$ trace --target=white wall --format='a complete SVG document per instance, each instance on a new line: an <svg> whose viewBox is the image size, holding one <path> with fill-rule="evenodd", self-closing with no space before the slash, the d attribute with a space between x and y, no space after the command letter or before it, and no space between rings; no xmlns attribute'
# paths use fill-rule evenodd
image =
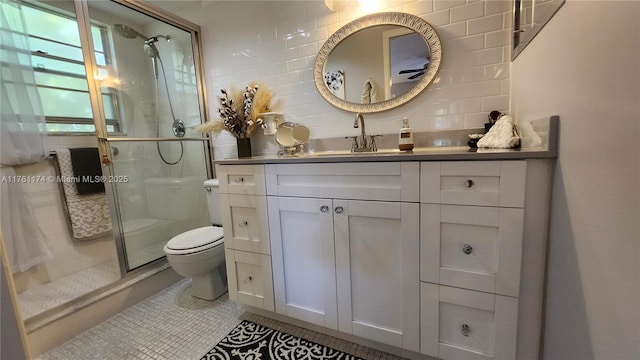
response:
<svg viewBox="0 0 640 360"><path fill-rule="evenodd" d="M204 1L201 21L208 101L212 119L219 104L217 98L220 88L243 88L252 80L263 80L284 102L283 111L287 119L310 125L312 138L325 138L355 135L357 130L352 127L354 114L333 108L319 94L314 86L312 69L317 52L329 35L348 22L364 15L356 1L340 12L330 12L322 1ZM450 130L482 127L490 110L509 110L509 48L511 21L511 3L507 1L430 1L384 1L377 11L400 11L420 16L434 26L442 42L443 60L434 85L406 105L383 113L367 115L367 128L370 133L397 134L401 125L394 120L408 116L414 131ZM215 140L216 158L235 157L235 141L221 135Z"/></svg>
<svg viewBox="0 0 640 360"><path fill-rule="evenodd" d="M553 187L550 250L544 359L640 359L639 305L640 173L639 117L640 106L640 3L636 1L568 1L533 41L515 60L512 67L512 113L519 119L536 118L553 114L560 115L559 155Z"/></svg>

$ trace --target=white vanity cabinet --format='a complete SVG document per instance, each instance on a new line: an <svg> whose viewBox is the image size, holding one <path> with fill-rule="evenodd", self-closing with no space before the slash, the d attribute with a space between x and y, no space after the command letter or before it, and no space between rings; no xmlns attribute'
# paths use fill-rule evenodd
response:
<svg viewBox="0 0 640 360"><path fill-rule="evenodd" d="M415 351L419 350L419 247L418 163L338 163L334 164L279 164L266 166L266 175L275 294L276 312L295 318L372 340Z"/></svg>
<svg viewBox="0 0 640 360"><path fill-rule="evenodd" d="M527 228L538 225L546 229L546 210L540 206L548 196L548 179L536 186L544 193L536 193L535 177L548 177L548 167L540 161L517 160L513 161L480 161L422 162L421 168L421 353L444 359L509 359L538 357L539 320L531 317L541 315L544 254L541 250L546 243L546 237L527 233ZM526 238L530 252L523 252ZM522 292L525 288L524 303L520 306ZM521 288L522 279L532 279ZM524 316L519 322L519 312Z"/></svg>
<svg viewBox="0 0 640 360"><path fill-rule="evenodd" d="M267 211L263 165L216 165L216 172L220 185L220 196L225 245L225 255L227 274L229 298L247 305L273 311L274 307L272 274Z"/></svg>
<svg viewBox="0 0 640 360"><path fill-rule="evenodd" d="M298 320L332 330L334 335L344 333L392 346L386 350L408 349L410 357L427 355L443 359L520 359L539 358L542 326L552 160L529 158L525 160L415 161L310 163L281 161L255 165L217 165L222 201L230 298L253 307L268 310L265 315Z"/></svg>

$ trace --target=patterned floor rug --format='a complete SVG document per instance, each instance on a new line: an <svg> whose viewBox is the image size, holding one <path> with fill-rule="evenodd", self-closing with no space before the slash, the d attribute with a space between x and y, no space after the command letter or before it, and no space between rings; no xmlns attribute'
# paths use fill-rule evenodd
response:
<svg viewBox="0 0 640 360"><path fill-rule="evenodd" d="M236 359L267 360L323 360L328 359L351 360L362 360L362 359L346 353L263 326L244 320L236 328L204 356L200 360Z"/></svg>

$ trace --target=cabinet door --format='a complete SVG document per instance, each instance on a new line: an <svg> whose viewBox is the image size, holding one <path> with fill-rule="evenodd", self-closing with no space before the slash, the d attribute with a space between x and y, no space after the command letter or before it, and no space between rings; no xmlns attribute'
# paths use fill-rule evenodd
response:
<svg viewBox="0 0 640 360"><path fill-rule="evenodd" d="M270 254L267 213L266 196L261 196L226 194L220 194L224 233L225 248L264 254Z"/></svg>
<svg viewBox="0 0 640 360"><path fill-rule="evenodd" d="M419 349L419 205L411 203L399 203L334 200L334 227L336 246L336 269L338 292L338 308L339 330L376 341L415 351Z"/></svg>
<svg viewBox="0 0 640 360"><path fill-rule="evenodd" d="M228 283L228 291L230 299L248 305L272 311L274 311L273 288L270 256L259 254L229 249L225 249L225 254Z"/></svg>
<svg viewBox="0 0 640 360"><path fill-rule="evenodd" d="M334 245L333 232L332 201L324 199L275 197L268 196L270 233L272 252L276 312L305 321L337 330L337 312Z"/></svg>
<svg viewBox="0 0 640 360"><path fill-rule="evenodd" d="M518 310L518 299L510 297L426 283L421 283L421 352L425 354L443 359L460 360L472 359L476 360L507 359L515 359Z"/></svg>

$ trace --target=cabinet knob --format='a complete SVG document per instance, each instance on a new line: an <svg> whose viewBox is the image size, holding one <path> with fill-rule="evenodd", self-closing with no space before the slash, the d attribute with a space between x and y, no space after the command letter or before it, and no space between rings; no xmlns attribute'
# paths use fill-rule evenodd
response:
<svg viewBox="0 0 640 360"><path fill-rule="evenodd" d="M473 249L473 247L469 244L464 244L462 248L463 253L468 255L472 253Z"/></svg>
<svg viewBox="0 0 640 360"><path fill-rule="evenodd" d="M461 329L461 333L464 335L462 336L468 337L471 331L470 326L466 324L462 324Z"/></svg>
<svg viewBox="0 0 640 360"><path fill-rule="evenodd" d="M242 183L244 182L244 178L242 177L238 178L235 180L237 183Z"/></svg>
<svg viewBox="0 0 640 360"><path fill-rule="evenodd" d="M343 207L339 206L335 208L335 212L336 214L340 214L343 213L344 210Z"/></svg>
<svg viewBox="0 0 640 360"><path fill-rule="evenodd" d="M212 191L211 187L205 187L205 189L207 192L211 192Z"/></svg>
<svg viewBox="0 0 640 360"><path fill-rule="evenodd" d="M330 208L326 205L322 205L320 208L320 211L324 213L326 213L329 209Z"/></svg>
<svg viewBox="0 0 640 360"><path fill-rule="evenodd" d="M238 224L240 227L248 226L248 221L245 221Z"/></svg>
<svg viewBox="0 0 640 360"><path fill-rule="evenodd" d="M468 179L464 181L464 184L465 188L472 188L474 185L474 181L470 179Z"/></svg>

